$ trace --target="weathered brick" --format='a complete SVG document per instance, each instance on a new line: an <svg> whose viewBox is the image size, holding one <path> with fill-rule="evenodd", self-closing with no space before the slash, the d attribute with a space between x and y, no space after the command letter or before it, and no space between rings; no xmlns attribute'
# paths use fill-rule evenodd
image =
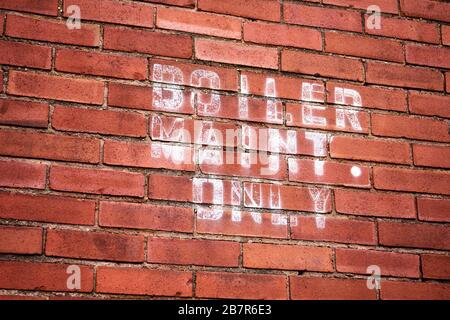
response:
<svg viewBox="0 0 450 320"><path fill-rule="evenodd" d="M180 35L142 30L109 26L104 27L104 48L107 49L131 52L135 52L173 57L186 58L190 58L192 55L192 48L193 46L191 37L186 35Z"/></svg>
<svg viewBox="0 0 450 320"><path fill-rule="evenodd" d="M103 103L104 85L101 81L87 79L71 78L35 73L30 73L19 71L11 71L9 75L9 79L7 92L10 94L59 100L84 103L100 105Z"/></svg>
<svg viewBox="0 0 450 320"><path fill-rule="evenodd" d="M269 269L292 270L302 270L328 272L333 271L332 260L332 253L331 248L311 247L292 245L269 244L245 243L243 246L243 265L247 268Z"/></svg>
<svg viewBox="0 0 450 320"><path fill-rule="evenodd" d="M230 0L226 1L204 0L198 0L198 8L201 10L232 15L263 20L280 21L281 9L278 0Z"/></svg>
<svg viewBox="0 0 450 320"><path fill-rule="evenodd" d="M277 49L253 45L249 45L238 43L204 39L196 39L195 46L196 58L203 60L234 64L272 69L278 69L278 53Z"/></svg>
<svg viewBox="0 0 450 320"><path fill-rule="evenodd" d="M0 253L25 254L42 254L42 242L43 244L42 235L43 233L41 228L34 227L12 226L0 226Z"/></svg>
<svg viewBox="0 0 450 320"><path fill-rule="evenodd" d="M189 297L192 296L192 272L183 271L151 269L139 267L140 268L122 268L104 267L102 266L97 268L96 291L102 293L110 293L136 295L167 296Z"/></svg>
<svg viewBox="0 0 450 320"><path fill-rule="evenodd" d="M11 130L0 130L0 155L35 158L68 161L94 163L98 163L100 155L100 143L98 139L75 137L56 134L36 133L38 132Z"/></svg>
<svg viewBox="0 0 450 320"><path fill-rule="evenodd" d="M153 263L167 264L188 265L212 266L233 267L237 267L239 262L240 250L240 245L238 242L192 239L162 238L157 238L153 237L148 239L147 248L147 261Z"/></svg>
<svg viewBox="0 0 450 320"><path fill-rule="evenodd" d="M403 194L379 193L362 191L353 191L341 189L334 190L336 210L336 212L354 215L399 218L414 219L416 216L414 196L413 195Z"/></svg>
<svg viewBox="0 0 450 320"><path fill-rule="evenodd" d="M350 80L359 81L363 81L363 66L361 61L356 59L335 56L288 50L284 49L282 52L281 63L281 70L298 73L303 73L318 76L329 77Z"/></svg>
<svg viewBox="0 0 450 320"><path fill-rule="evenodd" d="M417 206L420 220L442 222L450 222L450 199L446 199L428 198L419 197L417 200Z"/></svg>
<svg viewBox="0 0 450 320"><path fill-rule="evenodd" d="M70 265L69 264L55 263L26 262L22 261L0 261L0 273L3 275L0 278L0 288L6 289L21 290L59 291L69 291L92 292L94 279L93 270L91 266L78 265L80 269L80 281L81 287L78 291L67 288L67 280L68 276L67 271Z"/></svg>
<svg viewBox="0 0 450 320"><path fill-rule="evenodd" d="M140 203L110 202L103 201L100 203L99 216L99 225L107 227L122 228L143 229L182 232L193 232L193 208L178 207L163 205L159 205Z"/></svg>
<svg viewBox="0 0 450 320"><path fill-rule="evenodd" d="M449 195L450 193L448 186L450 182L450 177L446 172L427 170L416 170L395 168L377 167L373 167L374 187L377 189L403 191L428 193L445 194Z"/></svg>
<svg viewBox="0 0 450 320"><path fill-rule="evenodd" d="M145 137L147 134L147 126L145 117L141 114L135 113L93 109L77 108L72 108L64 106L56 106L53 113L52 122L53 128L63 131L96 133L137 137Z"/></svg>
<svg viewBox="0 0 450 320"><path fill-rule="evenodd" d="M44 189L45 187L47 165L42 163L32 162L18 161L0 160L0 186L7 187L19 188L23 188Z"/></svg>
<svg viewBox="0 0 450 320"><path fill-rule="evenodd" d="M419 278L419 256L414 254L400 253L384 251L345 249L336 249L336 267L339 272L346 272L361 274L371 274L367 270L369 266L376 265L380 267L381 275L414 278Z"/></svg>
<svg viewBox="0 0 450 320"><path fill-rule="evenodd" d="M259 299L271 299L275 300L282 299L287 299L286 284L287 280L285 275L265 275L218 272L197 272L196 297L203 298Z"/></svg>
<svg viewBox="0 0 450 320"><path fill-rule="evenodd" d="M64 3L64 16L70 16L71 12L67 9L73 5L80 7L81 14L81 18L87 20L92 20L112 23L146 27L153 27L154 24L153 19L153 14L154 10L153 6L142 3L118 1L114 0L66 0Z"/></svg>
<svg viewBox="0 0 450 320"><path fill-rule="evenodd" d="M45 253L49 256L68 257L80 259L86 259L115 261L144 262L144 236L137 236L97 232L90 232L67 230L48 229L47 232Z"/></svg>
<svg viewBox="0 0 450 320"><path fill-rule="evenodd" d="M448 225L441 225L421 223L411 223L391 222L381 221L378 223L379 241L380 244L386 246L417 248L425 248L434 249L449 250L450 246L450 229Z"/></svg>
<svg viewBox="0 0 450 320"><path fill-rule="evenodd" d="M204 13L181 9L158 7L157 10L157 20L156 24L158 28L188 32L220 37L236 39L241 39L241 19L232 17Z"/></svg>
<svg viewBox="0 0 450 320"><path fill-rule="evenodd" d="M0 192L0 218L56 223L82 225L93 225L95 213L95 201L83 199L72 198L60 196L37 195L16 193L11 193Z"/></svg>
<svg viewBox="0 0 450 320"><path fill-rule="evenodd" d="M58 49L56 55L55 68L60 71L82 74L95 75L110 77L122 78L136 80L145 80L147 77L147 62L145 58L116 55L102 53L77 50L63 49Z"/></svg>
<svg viewBox="0 0 450 320"><path fill-rule="evenodd" d="M47 128L48 124L48 117L49 109L48 104L44 103L17 100L9 99L0 99L0 124L15 125L29 127Z"/></svg>
<svg viewBox="0 0 450 320"><path fill-rule="evenodd" d="M144 187L144 176L141 174L114 170L100 169L91 169L57 165L53 165L50 172L50 188L56 190L98 194L107 194L121 196L126 196L143 197L145 192Z"/></svg>
<svg viewBox="0 0 450 320"><path fill-rule="evenodd" d="M68 29L65 22L57 20L51 20L34 18L15 15L8 15L6 25L6 35L17 38L21 38L33 40L44 41L95 47L100 45L100 27L96 25L84 23L81 25L81 29Z"/></svg>
<svg viewBox="0 0 450 320"><path fill-rule="evenodd" d="M302 277L290 276L290 285L291 299L296 300L355 300L359 299L366 300L376 300L376 291L367 288L366 280L360 279L357 280L353 279L327 278L311 277Z"/></svg>
<svg viewBox="0 0 450 320"><path fill-rule="evenodd" d="M351 10L345 10L314 6L309 6L294 2L284 2L284 21L288 23L294 24L307 25L317 27L333 29L337 29L358 32L362 31L361 15L359 12Z"/></svg>
<svg viewBox="0 0 450 320"><path fill-rule="evenodd" d="M372 221L368 221L330 217L324 216L320 217L306 216L300 216L293 220L291 219L291 237L294 239L317 241L322 241L359 244L376 244L375 233L375 226Z"/></svg>

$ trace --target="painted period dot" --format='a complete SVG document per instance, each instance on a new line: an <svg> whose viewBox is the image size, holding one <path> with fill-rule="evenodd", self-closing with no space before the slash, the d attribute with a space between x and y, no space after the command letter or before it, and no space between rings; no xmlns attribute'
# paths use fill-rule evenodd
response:
<svg viewBox="0 0 450 320"><path fill-rule="evenodd" d="M362 172L360 168L356 166L353 166L351 169L351 173L354 177L358 177L361 176Z"/></svg>

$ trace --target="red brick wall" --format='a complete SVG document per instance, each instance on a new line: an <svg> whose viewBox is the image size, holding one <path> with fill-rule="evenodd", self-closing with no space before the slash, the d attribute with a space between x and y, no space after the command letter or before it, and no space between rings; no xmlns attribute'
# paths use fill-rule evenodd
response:
<svg viewBox="0 0 450 320"><path fill-rule="evenodd" d="M430 0L320 0L298 1L276 0L162 0L156 1L82 0L2 0L0 4L0 132L0 297L54 297L137 298L159 297L306 299L338 298L389 299L450 299L450 134L450 3ZM369 28L369 5L381 7L381 29ZM73 18L72 5L80 7L81 29L69 29L66 22ZM373 276L370 266L378 266L382 277L380 288L369 289ZM80 275L80 286L68 287L69 277ZM229 131L238 135L220 140Z"/></svg>

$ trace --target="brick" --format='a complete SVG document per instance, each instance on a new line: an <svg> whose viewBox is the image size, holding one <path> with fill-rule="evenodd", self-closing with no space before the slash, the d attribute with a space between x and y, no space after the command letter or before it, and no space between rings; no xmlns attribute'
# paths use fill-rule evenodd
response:
<svg viewBox="0 0 450 320"><path fill-rule="evenodd" d="M274 154L266 154L264 157L257 153L247 153L230 151L212 150L206 148L200 150L199 156L201 160L199 165L202 172L208 174L247 177L264 178L274 180L284 180L286 177L286 171L287 165L284 157Z"/></svg>
<svg viewBox="0 0 450 320"><path fill-rule="evenodd" d="M272 300L287 299L286 284L286 277L282 275L241 274L239 273L212 272L198 272L196 280L196 297L203 298L247 299L268 299Z"/></svg>
<svg viewBox="0 0 450 320"><path fill-rule="evenodd" d="M414 278L419 278L420 275L419 270L419 256L414 254L399 253L393 252L369 250L341 249L336 249L336 267L339 272L362 274L371 274L367 272L367 268L372 265L376 265L380 267L381 275L386 276L392 276Z"/></svg>
<svg viewBox="0 0 450 320"><path fill-rule="evenodd" d="M357 299L366 300L376 300L376 291L368 289L365 279L358 280L352 279L326 278L312 277L302 277L290 276L290 285L291 299L296 300L359 300Z"/></svg>
<svg viewBox="0 0 450 320"><path fill-rule="evenodd" d="M57 16L58 12L58 0L3 0L1 4L0 3L0 8L10 10L20 11L41 14L53 16Z"/></svg>
<svg viewBox="0 0 450 320"><path fill-rule="evenodd" d="M4 24L5 16L4 14L0 14L0 35L3 35L4 31Z"/></svg>
<svg viewBox="0 0 450 320"><path fill-rule="evenodd" d="M148 239L147 249L148 247L147 261L151 263L167 264L186 265L212 266L231 267L237 267L239 263L240 249L240 243L236 242L192 239L162 238L157 238L153 237Z"/></svg>
<svg viewBox="0 0 450 320"><path fill-rule="evenodd" d="M36 73L29 73L18 71L10 71L9 75L9 79L7 92L10 94L50 99L101 105L103 102L104 83L96 80L72 78L66 78L58 76L40 74Z"/></svg>
<svg viewBox="0 0 450 320"><path fill-rule="evenodd" d="M51 48L43 46L33 45L25 43L16 42L0 40L0 63L5 65L9 65L42 69L47 69L48 71L51 67Z"/></svg>
<svg viewBox="0 0 450 320"><path fill-rule="evenodd" d="M144 0L144 1L153 3L157 3L162 4L179 6L184 7L194 7L195 5L195 0Z"/></svg>
<svg viewBox="0 0 450 320"><path fill-rule="evenodd" d="M191 91L178 89L163 89L160 91L156 86L152 87L133 85L118 83L109 83L108 88L108 105L112 106L135 109L150 110L172 112L184 114L194 114L194 108L191 103L190 96ZM156 98L160 93L161 91L163 96L166 92L171 95L175 92L181 92L182 100L175 108L167 109L159 107L161 101Z"/></svg>
<svg viewBox="0 0 450 320"><path fill-rule="evenodd" d="M196 120L188 118L155 115L155 114L150 117L150 138L154 141L158 141L179 142L193 144L197 144L217 146L223 146L236 147L239 143L237 134L241 127L236 124L223 122ZM228 137L226 136L231 133L236 133L233 137Z"/></svg>
<svg viewBox="0 0 450 320"><path fill-rule="evenodd" d="M426 46L420 45L407 44L405 48L406 50L406 61L412 64L445 68L450 69L450 49L446 48Z"/></svg>
<svg viewBox="0 0 450 320"><path fill-rule="evenodd" d="M330 4L334 5L339 6L362 9L366 10L369 6L374 5L380 7L381 12L392 13L398 13L398 6L396 0L324 0L323 3L326 4Z"/></svg>
<svg viewBox="0 0 450 320"><path fill-rule="evenodd" d="M291 103L286 103L286 126L294 126L335 131L340 131L360 133L368 133L369 127L369 116L367 112L343 107L326 107L322 105L306 103L297 104Z"/></svg>
<svg viewBox="0 0 450 320"><path fill-rule="evenodd" d="M239 43L204 39L196 39L195 46L196 58L202 60L241 65L258 67L272 69L278 69L278 53L277 49L253 45L248 45Z"/></svg>
<svg viewBox="0 0 450 320"><path fill-rule="evenodd" d="M298 216L293 226L292 216L291 218L291 235L292 239L297 239L315 241L322 241L344 243L372 245L376 243L375 234L375 224L371 221L367 221L348 219L322 216L323 221L316 217L308 216Z"/></svg>
<svg viewBox="0 0 450 320"><path fill-rule="evenodd" d="M249 207L256 208L279 209L314 212L318 211L323 212L331 212L331 205L329 197L329 193L328 189L310 188L281 185L250 183L244 182L244 206Z"/></svg>
<svg viewBox="0 0 450 320"><path fill-rule="evenodd" d="M446 300L450 299L450 285L443 283L433 283L415 282L393 281L383 281L381 285L381 299L386 300Z"/></svg>
<svg viewBox="0 0 450 320"><path fill-rule="evenodd" d="M114 27L106 26L104 29L104 48L107 49L131 52L136 52L148 54L182 58L191 58L192 54L192 40L190 36L184 35L180 35L126 28Z"/></svg>
<svg viewBox="0 0 450 320"><path fill-rule="evenodd" d="M354 165L346 163L342 163L331 161L314 160L304 159L289 159L289 180L294 181L310 183L325 184L341 185L366 188L370 187L369 174L369 168L365 166Z"/></svg>
<svg viewBox="0 0 450 320"><path fill-rule="evenodd" d="M446 88L445 90L448 92L450 92L450 72L446 72L448 73L445 73L446 85L445 84Z"/></svg>
<svg viewBox="0 0 450 320"><path fill-rule="evenodd" d="M28 300L47 300L47 297L41 297L22 295L1 295L0 298L0 300L13 300L17 301Z"/></svg>
<svg viewBox="0 0 450 320"><path fill-rule="evenodd" d="M367 86L354 85L346 83L327 81L327 85L326 87L328 92L327 99L329 103L343 104L348 105L358 106L358 101L355 101L351 95L356 91L361 99L362 108L372 108L386 110L401 111L405 112L407 110L406 95L405 91L392 88L371 87ZM338 96L343 91L344 95L347 93L342 102ZM348 90L354 90L352 91L346 91Z"/></svg>
<svg viewBox="0 0 450 320"><path fill-rule="evenodd" d="M250 18L273 21L280 21L281 10L279 2L276 0L230 0L226 1L204 0L198 0L198 10L207 11Z"/></svg>
<svg viewBox="0 0 450 320"><path fill-rule="evenodd" d="M147 134L147 127L145 117L141 114L136 113L105 110L78 108L72 108L64 106L56 106L53 113L52 124L53 128L64 131L95 133L136 137L145 137Z"/></svg>
<svg viewBox="0 0 450 320"><path fill-rule="evenodd" d="M100 76L120 78L136 80L145 80L147 77L147 62L145 58L126 56L76 50L64 49L58 49L56 55L56 59L55 66L56 70L87 75L96 75Z"/></svg>
<svg viewBox="0 0 450 320"><path fill-rule="evenodd" d="M400 4L401 12L408 16L424 18L434 20L438 20L448 22L450 22L450 18L447 13L450 9L450 4L442 2L427 0L418 1L416 0L400 0Z"/></svg>
<svg viewBox="0 0 450 320"><path fill-rule="evenodd" d="M281 70L285 71L308 74L316 76L329 77L349 80L362 81L363 79L363 66L361 61L359 60L334 56L309 53L284 49L282 52Z"/></svg>
<svg viewBox="0 0 450 320"><path fill-rule="evenodd" d="M405 87L426 89L433 90L443 90L443 76L439 71L395 64L389 64L378 62L370 62L367 62L366 73L366 82L371 83L400 87Z"/></svg>
<svg viewBox="0 0 450 320"><path fill-rule="evenodd" d="M417 166L425 166L441 168L450 168L450 148L443 146L427 145L415 144L413 146L413 150L414 164Z"/></svg>
<svg viewBox="0 0 450 320"><path fill-rule="evenodd" d="M100 201L99 218L99 225L106 227L123 228L157 230L175 232L184 232L189 233L193 232L193 208L179 207L163 205L156 205L140 203L110 202Z"/></svg>
<svg viewBox="0 0 450 320"><path fill-rule="evenodd" d="M253 122L260 122L276 124L282 124L283 120L282 113L283 115L283 107L281 102L277 101L251 97L247 98L244 104L248 105L247 111L249 112L244 115L240 112L242 103L238 96L222 95L220 97L221 104L219 109L214 112L203 111L198 105L197 108L197 114L200 116L230 119ZM208 101L212 98L210 94L204 94L203 96L204 101ZM275 109L275 112L272 112L271 109Z"/></svg>
<svg viewBox="0 0 450 320"><path fill-rule="evenodd" d="M423 198L421 197L417 199L417 206L420 220L428 221L445 222L450 222L450 214L449 216L450 208L450 199Z"/></svg>
<svg viewBox="0 0 450 320"><path fill-rule="evenodd" d="M325 156L328 154L327 150L326 135L304 130L287 130L271 128L265 128L243 125L242 132L242 143L244 148L250 150L268 151L275 153L298 154L317 156Z"/></svg>
<svg viewBox="0 0 450 320"><path fill-rule="evenodd" d="M423 254L421 255L422 261L422 270L424 278L437 279L450 279L450 256L446 255Z"/></svg>
<svg viewBox="0 0 450 320"><path fill-rule="evenodd" d="M158 28L173 30L177 30L187 32L227 38L237 39L241 39L241 19L232 17L204 13L181 9L158 7L157 10L157 20L156 24Z"/></svg>
<svg viewBox="0 0 450 320"><path fill-rule="evenodd" d="M90 232L67 230L47 229L46 247L45 252L47 256L67 257L79 259L86 259L116 261L139 262L144 262L144 236L136 236L88 231Z"/></svg>
<svg viewBox="0 0 450 320"><path fill-rule="evenodd" d="M391 137L404 138L445 142L450 142L450 136L448 132L448 124L441 120L437 120L430 118L423 118L408 116L403 116L380 114L372 113L372 132L374 135Z"/></svg>
<svg viewBox="0 0 450 320"><path fill-rule="evenodd" d="M251 212L240 212L240 220L237 224L233 219L233 214L232 210L224 209L220 219L212 219L208 217L212 209L207 208L197 209L196 230L197 233L228 235L247 237L270 238L287 238L287 216L267 213L261 213L261 223L256 223ZM286 219L286 223L279 221ZM204 217L202 211L206 213Z"/></svg>
<svg viewBox="0 0 450 320"><path fill-rule="evenodd" d="M361 14L357 11L329 8L314 6L304 5L293 2L284 2L284 21L291 24L305 25L323 28L344 30L357 32L361 32L362 30Z"/></svg>
<svg viewBox="0 0 450 320"><path fill-rule="evenodd" d="M198 184L203 186L203 194L194 196L194 189L195 181L203 182L202 178L194 178L187 176L174 176L158 174L151 174L148 183L149 192L148 196L150 199L167 200L186 202L206 203L210 204L214 203L213 188L213 182L218 181L223 184L223 203L220 205L230 205L233 203L232 198L234 197L232 193L234 188L240 189L240 184L235 185L234 181L214 179ZM177 190L177 193L174 193L173 190ZM201 201L197 199L201 197Z"/></svg>
<svg viewBox="0 0 450 320"><path fill-rule="evenodd" d="M84 225L93 225L95 218L95 202L90 200L72 198L60 196L37 195L0 192L0 218L54 223Z"/></svg>
<svg viewBox="0 0 450 320"><path fill-rule="evenodd" d="M0 273L3 275L0 278L0 287L4 289L23 290L56 291L75 291L67 288L67 280L68 276L67 271L69 264L55 263L48 263L9 261L0 261ZM92 266L77 265L80 269L80 280L81 288L77 291L82 292L92 292L94 278Z"/></svg>
<svg viewBox="0 0 450 320"><path fill-rule="evenodd" d="M450 26L441 25L442 31L442 43L445 45L450 46Z"/></svg>
<svg viewBox="0 0 450 320"><path fill-rule="evenodd" d="M434 249L449 250L450 246L450 228L445 225L440 225L421 223L411 223L391 222L379 221L378 225L379 239L379 244L386 246L404 247L413 248L425 248Z"/></svg>
<svg viewBox="0 0 450 320"><path fill-rule="evenodd" d="M92 20L111 23L147 27L154 27L153 17L154 7L149 5L141 3L135 3L111 0L68 0L64 2L64 16L70 16L70 12L68 8L73 5L79 6L82 14L81 17L84 20Z"/></svg>
<svg viewBox="0 0 450 320"><path fill-rule="evenodd" d="M100 43L100 27L96 25L84 23L81 25L81 29L68 29L65 21L40 19L15 15L8 15L6 25L6 35L13 37L34 40L86 46L98 47Z"/></svg>
<svg viewBox="0 0 450 320"><path fill-rule="evenodd" d="M182 62L178 61L153 58L149 60L150 64L150 80L157 82L190 86L204 88L235 91L238 91L238 73L236 69L205 65ZM196 73L211 73L216 75L220 80L217 85L209 81L202 81L194 82L192 76ZM172 68L178 69L182 76L175 79L169 74L158 75L156 71L166 68Z"/></svg>
<svg viewBox="0 0 450 320"><path fill-rule="evenodd" d="M450 194L450 190L448 188L450 181L450 177L445 172L428 170L415 170L380 167L374 167L374 185L376 189L404 191L443 194Z"/></svg>
<svg viewBox="0 0 450 320"><path fill-rule="evenodd" d="M293 47L310 49L315 50L322 50L322 34L316 29L293 26L276 24L257 22L246 22L243 26L243 39L248 42Z"/></svg>
<svg viewBox="0 0 450 320"><path fill-rule="evenodd" d="M98 163L100 154L100 143L98 139L84 138L53 134L48 134L28 131L8 130L0 130L0 154L10 156L68 161L91 163Z"/></svg>
<svg viewBox="0 0 450 320"><path fill-rule="evenodd" d="M248 93L266 97L267 87L267 79L269 78L274 80L276 92L276 97L297 100L302 99L302 90L303 86L313 85L317 87L324 87L323 82L315 80L284 76L272 73L263 73L242 70L241 75L247 77L248 87ZM325 91L323 88L323 94L318 93L316 94L320 97L315 99L320 99L322 102L325 98Z"/></svg>
<svg viewBox="0 0 450 320"><path fill-rule="evenodd" d="M422 93L414 91L409 91L409 109L411 113L423 115L434 116L438 116L443 117L450 118L450 97L438 95Z"/></svg>
<svg viewBox="0 0 450 320"><path fill-rule="evenodd" d="M44 103L24 101L9 99L0 99L0 123L2 124L23 126L28 127L32 127L47 128L48 124L48 113L49 111L48 104Z"/></svg>
<svg viewBox="0 0 450 320"><path fill-rule="evenodd" d="M72 167L67 166L53 165L50 172L50 187L54 190L78 192L97 194L104 194L120 196L144 197L144 177L142 174L113 170L91 169Z"/></svg>
<svg viewBox="0 0 450 320"><path fill-rule="evenodd" d="M268 269L291 270L305 270L312 271L329 272L333 271L332 260L332 251L330 248L318 247L311 247L292 245L267 244L251 243L245 243L243 246L243 265L247 268Z"/></svg>
<svg viewBox="0 0 450 320"><path fill-rule="evenodd" d="M110 106L125 107L134 109L138 109L151 110L153 106L153 100L152 89L151 87L143 86L132 85L119 83L110 82L108 85L108 105Z"/></svg>
<svg viewBox="0 0 450 320"><path fill-rule="evenodd" d="M47 166L41 163L31 162L18 161L0 160L0 186L5 187L19 188L23 188L44 189L45 187Z"/></svg>
<svg viewBox="0 0 450 320"><path fill-rule="evenodd" d="M362 36L337 32L325 32L325 51L328 52L346 55L396 62L404 62L403 46L399 41L384 39L378 39Z"/></svg>
<svg viewBox="0 0 450 320"><path fill-rule="evenodd" d="M382 16L382 28L378 29L374 28L368 28L366 23L365 32L369 34L382 36L408 40L438 44L440 40L438 25L435 23L405 19L394 17L390 17ZM365 22L370 17L365 14Z"/></svg>
<svg viewBox="0 0 450 320"><path fill-rule="evenodd" d="M191 171L195 171L194 154L194 149L190 147L157 143L147 143L106 140L104 143L104 151L103 160L104 164L132 167L155 168L163 168L171 170Z"/></svg>
<svg viewBox="0 0 450 320"><path fill-rule="evenodd" d="M340 189L334 190L336 208L336 212L361 216L371 216L396 218L415 219L416 215L415 208L415 200L413 195L403 194L380 193L360 191L352 191Z"/></svg>
<svg viewBox="0 0 450 320"><path fill-rule="evenodd" d="M410 153L410 148L408 143L395 141L391 140L371 139L358 138L349 136L333 136L330 140L330 154L332 158L382 162L392 163L407 164L411 164Z"/></svg>
<svg viewBox="0 0 450 320"><path fill-rule="evenodd" d="M450 92L450 72L446 72L445 76L446 80L446 85L445 83L446 88L446 92Z"/></svg>
<svg viewBox="0 0 450 320"><path fill-rule="evenodd" d="M42 254L42 229L37 227L11 226L0 226L0 253L23 254Z"/></svg>
<svg viewBox="0 0 450 320"><path fill-rule="evenodd" d="M151 269L139 267L140 268L116 268L99 266L97 270L96 292L105 293L160 296L167 296L188 297L192 296L192 272L185 271L165 270Z"/></svg>

